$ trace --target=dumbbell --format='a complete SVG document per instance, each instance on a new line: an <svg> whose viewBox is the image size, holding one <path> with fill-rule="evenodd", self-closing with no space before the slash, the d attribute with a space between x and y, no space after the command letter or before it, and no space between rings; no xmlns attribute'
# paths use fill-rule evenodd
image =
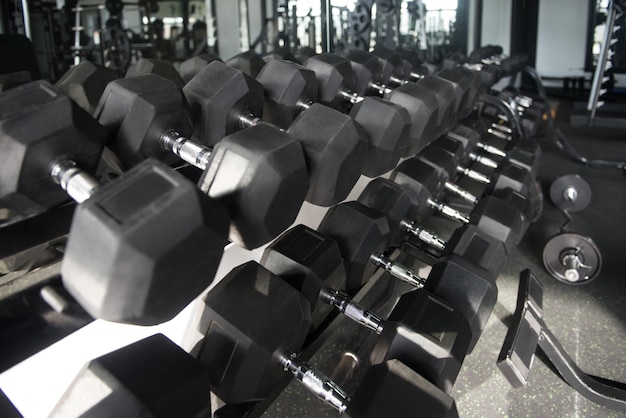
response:
<svg viewBox="0 0 626 418"><path fill-rule="evenodd" d="M21 85L25 84L31 81L31 74L27 71L19 71L10 73L0 74L0 93Z"/></svg>
<svg viewBox="0 0 626 418"><path fill-rule="evenodd" d="M264 251L260 264L303 294L310 304L313 329L317 329L329 313L328 308L334 307L352 320L374 331L379 337L370 357L372 365L392 359L398 359L447 393L451 390L466 354L471 337L470 328L463 315L424 289L403 294L386 321L354 302L342 291L345 275L340 250L334 241L303 225L297 225L283 234ZM429 332L435 328L440 336L435 338Z"/></svg>
<svg viewBox="0 0 626 418"><path fill-rule="evenodd" d="M427 279L421 277L410 269L391 260L384 252L387 247L390 232L389 223L385 215L358 202L350 201L331 207L317 228L318 232L336 241L342 255L346 272L346 288L349 292L359 288L368 281L377 268L382 268L391 275L419 289L424 287L464 314L470 326L473 335L469 346L471 351L484 328L497 299L497 288L491 274L465 258L456 254L452 254L435 262Z"/></svg>
<svg viewBox="0 0 626 418"><path fill-rule="evenodd" d="M313 104L288 125L286 132L302 145L308 168L310 187L306 197L307 201L316 205L329 206L345 199L362 172L368 147L367 140L358 126L347 116L339 112L318 104ZM184 87L183 91L191 106L192 118L195 123L194 135L208 145L214 144L224 135L259 123L264 104L263 86L239 71L219 62L213 62L207 66Z"/></svg>
<svg viewBox="0 0 626 418"><path fill-rule="evenodd" d="M201 70L209 64L214 61L223 61L216 54L210 53L204 53L188 59L182 62L181 61L179 72L181 77L185 83L189 82L192 78L196 76Z"/></svg>
<svg viewBox="0 0 626 418"><path fill-rule="evenodd" d="M426 76L424 80L417 82L418 85L426 88L437 95L440 110L447 108L448 110L439 113L439 126L446 126L450 124L450 120L444 123L442 119L448 114L448 118L457 119L468 115L473 106L481 84L474 73L459 68L452 70L443 70L433 75ZM354 89L359 95L376 94L389 98L394 91L389 85L394 76L394 70L397 77L407 76L400 59L395 52L384 48L376 48L378 55L359 50L350 51L347 56L351 62L356 81ZM396 84L404 85L408 82L397 79ZM451 88L454 92L454 96L451 96ZM404 87L401 91L408 89ZM399 71L395 71L399 67Z"/></svg>
<svg viewBox="0 0 626 418"><path fill-rule="evenodd" d="M380 212L386 216L389 223L390 232L387 247L399 247L409 239L409 243L420 248L422 243L427 246L426 252L430 254L428 249L433 248L438 257L444 257L454 254L464 257L488 272L495 281L507 259L507 251L503 243L474 225L466 224L454 230L447 242L432 232L420 227L414 219L415 211L409 192L389 179L378 178L369 182L358 198L358 202ZM416 245L415 240L419 241Z"/></svg>
<svg viewBox="0 0 626 418"><path fill-rule="evenodd" d="M498 162L494 161L493 159L476 154L475 150L482 150L492 155L503 158L516 165L524 168L529 171L535 179L538 173L541 155L541 149L537 143L533 141L523 139L519 139L509 144L513 145L503 150L482 141L481 135L474 127L485 131L480 123L475 123L470 126L463 124L458 124L446 134L445 139L437 139L439 146L453 153L460 165L465 160L476 162L486 167L494 169L498 169ZM451 141L457 142L457 145L452 144Z"/></svg>
<svg viewBox="0 0 626 418"><path fill-rule="evenodd" d="M442 188L442 181L432 167L417 159L413 158L403 161L391 174L390 179L408 191L416 210L415 217L421 221L433 211L440 213L449 218L466 224L471 223L505 244L508 254L522 238L528 226L528 221L522 212L504 200L490 195L482 197L473 208L469 216L465 215L448 205L437 200L437 196Z"/></svg>
<svg viewBox="0 0 626 418"><path fill-rule="evenodd" d="M262 58L267 62L273 60L284 60L293 62L301 65L301 61L298 59L296 57L287 46L283 46L275 49L263 55Z"/></svg>
<svg viewBox="0 0 626 418"><path fill-rule="evenodd" d="M190 182L164 165L153 160L141 164L117 179L99 188L98 182L80 168L94 172L98 163L105 134L103 129L93 118L57 89L46 82L38 81L14 89L0 95L0 159L3 174L0 178L0 198L5 206L12 210L51 208L66 201L68 194L79 203L75 211L61 269L64 286L93 317L119 322L152 325L169 320L210 285L220 262L228 231L229 214L221 204L202 193Z"/></svg>
<svg viewBox="0 0 626 418"><path fill-rule="evenodd" d="M144 416L157 417L180 416L210 416L209 392L210 388L209 374L203 365L162 334L157 334L106 354L90 361L82 368L51 412L50 417L84 416L135 417Z"/></svg>
<svg viewBox="0 0 626 418"><path fill-rule="evenodd" d="M332 107L346 109L363 100L363 96L354 93L355 81L350 61L337 55L326 53L309 58L304 65L315 72L319 87L319 101ZM419 87L415 84L407 84L393 90L386 99L392 103L403 107L408 111L411 120L410 141L410 149L405 155L413 153L431 140L439 127L438 123L440 111L436 94L430 90L423 87Z"/></svg>
<svg viewBox="0 0 626 418"><path fill-rule="evenodd" d="M451 191L474 204L478 202L467 197L464 189L451 182L459 173L471 179L486 185L484 194L491 194L499 190L510 188L525 196L528 194L530 186L534 182L534 178L530 171L506 159L500 162L492 173L488 176L460 165L455 155L439 146L439 142L437 140L427 146L418 154L413 158L421 161L432 167L442 180L446 189Z"/></svg>
<svg viewBox="0 0 626 418"><path fill-rule="evenodd" d="M108 84L95 112L98 119L111 133L109 144L124 165L130 167L147 158L157 158L172 164L180 158L203 171L197 186L205 193L223 203L231 213L230 240L241 246L250 249L263 245L277 236L293 223L308 190L308 175L301 146L285 133L268 124L261 123L248 129L230 134L223 139L212 149L188 138L193 129L188 106L180 88L170 81L155 75L147 75L117 80Z"/></svg>
<svg viewBox="0 0 626 418"><path fill-rule="evenodd" d="M253 50L249 50L237 54L224 62L231 67L239 70L251 78L256 78L258 74L265 65L266 63L264 59Z"/></svg>
<svg viewBox="0 0 626 418"><path fill-rule="evenodd" d="M427 164L437 171L444 182L444 187L474 204L478 202L472 202L462 194L465 189L455 190L459 187L454 184L449 185L449 179L459 173L486 185L487 186L483 194L489 194L507 200L523 213L527 220L533 219L533 213L536 209L532 200L532 195L534 191L536 180L532 172L528 173L527 169L532 169L532 166L520 167L505 160L490 177L480 172L458 165L457 155L463 155L460 143L448 137L441 137L434 141L419 154L415 158ZM484 157L474 156L473 161L482 161Z"/></svg>
<svg viewBox="0 0 626 418"><path fill-rule="evenodd" d="M95 64L88 61L84 61L70 68L55 85L61 91L75 101L78 105L89 113L93 115L94 111L107 84L112 81L119 78L115 71L101 65Z"/></svg>
<svg viewBox="0 0 626 418"><path fill-rule="evenodd" d="M444 79L433 75L425 75L421 72L416 73L409 62L404 60L393 50L380 46L376 46L372 52L382 63L390 63L393 67L398 76L389 78L390 86L401 85L412 82L419 86L424 87L434 93L438 103L437 134L444 130L446 126L452 123L458 115L458 110L463 98L464 93L456 83L448 79Z"/></svg>
<svg viewBox="0 0 626 418"><path fill-rule="evenodd" d="M328 378L302 361L295 355L302 347L310 326L310 308L304 296L288 284L255 262L249 262L234 269L205 296L200 326L209 331L200 343L197 359L208 368L211 375L212 391L227 404L267 398L276 390L276 386L285 372L289 372L316 397L340 412L345 417L378 417L385 414L401 417L413 416L417 407L423 408L427 416L458 416L452 398L398 360L390 360L369 368L359 386L350 397ZM243 305L249 308L244 310L236 308Z"/></svg>
<svg viewBox="0 0 626 418"><path fill-rule="evenodd" d="M394 167L409 147L409 136L410 122L407 111L403 108L379 98L365 98L352 108L349 115L367 135L369 139L369 146L362 171L365 176L374 177L389 171ZM264 86L266 96L264 114L267 120L285 129L301 111L310 107L313 103L318 101L318 83L314 72L297 64L285 61L276 60L268 62L256 79Z"/></svg>
<svg viewBox="0 0 626 418"><path fill-rule="evenodd" d="M185 84L179 73L170 61L166 60L147 58L141 58L127 68L125 78L130 78L143 75L154 74L169 80L181 87Z"/></svg>

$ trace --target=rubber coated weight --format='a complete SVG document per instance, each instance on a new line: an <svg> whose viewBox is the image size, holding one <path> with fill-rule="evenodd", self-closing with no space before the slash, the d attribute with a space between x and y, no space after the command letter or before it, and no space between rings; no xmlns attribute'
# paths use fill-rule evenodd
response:
<svg viewBox="0 0 626 418"><path fill-rule="evenodd" d="M573 233L562 233L551 238L544 248L543 255L543 260L545 268L553 277L562 282L568 284L587 284L599 275L602 264L602 259L600 251L596 244L588 237Z"/></svg>
<svg viewBox="0 0 626 418"><path fill-rule="evenodd" d="M550 186L550 198L554 205L560 209L569 212L577 212L586 208L590 203L592 195L592 190L588 183L578 174L570 174L558 177Z"/></svg>

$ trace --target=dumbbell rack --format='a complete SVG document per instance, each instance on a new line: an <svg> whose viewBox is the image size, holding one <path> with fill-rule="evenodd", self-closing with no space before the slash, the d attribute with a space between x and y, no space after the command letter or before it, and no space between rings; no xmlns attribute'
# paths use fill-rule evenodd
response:
<svg viewBox="0 0 626 418"><path fill-rule="evenodd" d="M0 375L0 386L19 407L25 406L16 395L23 394L29 399L37 398L44 414L49 413L82 366L89 360L150 335L161 332L190 352L204 334L197 329L203 305L198 299L171 321L154 327L144 327L112 323L100 320L96 320ZM364 341L363 348L371 348L376 337L372 332L361 328L342 316L337 316L309 346L303 357L311 359L313 363L330 376L339 376L341 370L337 369L337 357L348 350L357 351L358 346L354 346L354 342ZM372 280L355 295L355 301L362 302L385 317L389 313L400 295L412 288L388 276L386 272L378 271ZM254 416L260 416L267 410L268 416L276 416L277 405L284 409L285 405L308 405L310 416L320 416L319 403L308 401L305 393L287 377L284 382L287 388L285 392L276 392L277 400L269 399L250 412ZM210 289L235 267L251 260L259 261L265 247L250 251L230 243L225 249L220 265ZM305 202L294 224L303 224L316 229L328 209ZM345 388L349 391L355 388L367 367L367 355L358 370L349 378L341 378L346 384ZM371 179L361 176L346 200L356 200ZM32 274L34 280L48 278L61 268L59 260L47 267L47 271ZM58 218L70 221L74 206L70 204L59 209ZM25 381L22 376L33 374L35 369L38 377L35 381ZM48 232L55 236L64 236L55 227ZM327 410L328 416L336 416L336 410ZM48 213L41 222L49 221L52 214ZM346 346L347 341L353 342Z"/></svg>

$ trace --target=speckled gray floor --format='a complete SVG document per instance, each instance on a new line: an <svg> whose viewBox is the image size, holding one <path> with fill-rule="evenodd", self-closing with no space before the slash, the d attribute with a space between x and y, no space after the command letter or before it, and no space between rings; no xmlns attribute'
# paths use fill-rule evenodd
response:
<svg viewBox="0 0 626 418"><path fill-rule="evenodd" d="M574 221L567 230L590 236L601 250L603 261L602 271L596 280L582 286L569 286L552 279L543 268L542 251L547 240L558 232L564 218L550 202L546 201L542 217L529 230L525 238L508 261L498 282L499 294L498 303L475 351L467 357L452 393L462 417L544 417L548 416L569 417L593 417L624 416L622 414L600 406L579 395L563 382L539 357L535 363L527 386L513 390L495 365L507 328L505 324L515 308L519 271L530 267L544 282L544 316L545 322L580 368L591 374L626 382L626 259L624 251L626 232L626 177L618 171L587 168L572 162L558 152L553 144L544 138L540 141L544 150L540 177L546 198L551 183L558 176L570 173L578 173L591 185L593 194L591 203L584 211L574 214ZM626 131L571 128L566 122L570 103L561 103L560 127L580 153L588 157L622 159L626 158Z"/></svg>
<svg viewBox="0 0 626 418"><path fill-rule="evenodd" d="M451 394L455 399L461 417L604 417L624 415L598 405L577 394L538 355L525 388L513 389L495 365L516 303L519 272L530 267L544 283L544 320L579 367L591 374L626 382L626 259L624 248L626 233L626 176L615 170L590 169L572 162L558 152L550 140L544 137L540 140L543 150L540 180L546 197L543 214L508 260L498 282L499 294L498 301L486 329L472 354L467 357ZM546 241L558 232L563 220L561 213L547 200L549 186L557 176L577 172L591 185L593 193L591 204L583 211L575 214L568 230L589 236L597 243L603 255L603 270L596 280L583 286L573 286L560 283L549 276L543 267L542 252ZM357 375L367 366L367 353L376 337L345 320L332 333L329 342L310 361L331 376L347 348L362 362L353 372ZM626 155L626 132L568 127L567 118L572 103L561 103L558 123L580 153L589 157L624 159ZM326 409L301 390L297 384L291 383L267 411L265 417L337 417L336 412ZM377 297L370 294L362 302L383 315L390 305L376 303ZM349 393L353 389L358 376L349 376L344 372L336 376ZM378 284L378 294L384 296L386 289L384 285Z"/></svg>

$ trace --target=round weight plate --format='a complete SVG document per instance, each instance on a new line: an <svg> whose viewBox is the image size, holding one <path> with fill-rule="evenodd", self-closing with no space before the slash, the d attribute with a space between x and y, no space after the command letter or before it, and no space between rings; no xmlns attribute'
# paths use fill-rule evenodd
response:
<svg viewBox="0 0 626 418"><path fill-rule="evenodd" d="M553 204L562 210L570 212L577 212L587 207L591 200L592 193L589 184L583 178L576 174L569 174L558 177L552 184L550 188L550 197Z"/></svg>
<svg viewBox="0 0 626 418"><path fill-rule="evenodd" d="M358 2L355 6L354 11L350 13L349 19L350 23L350 28L354 34L359 34L363 32L370 27L371 19L370 10L364 3Z"/></svg>
<svg viewBox="0 0 626 418"><path fill-rule="evenodd" d="M368 42L363 37L359 36L354 36L352 40L352 46L351 44L352 49L368 50Z"/></svg>
<svg viewBox="0 0 626 418"><path fill-rule="evenodd" d="M543 255L543 260L545 268L553 277L562 282L568 284L585 284L597 277L601 269L602 260L600 251L594 242L588 237L573 233L562 233L551 238L544 248Z"/></svg>

